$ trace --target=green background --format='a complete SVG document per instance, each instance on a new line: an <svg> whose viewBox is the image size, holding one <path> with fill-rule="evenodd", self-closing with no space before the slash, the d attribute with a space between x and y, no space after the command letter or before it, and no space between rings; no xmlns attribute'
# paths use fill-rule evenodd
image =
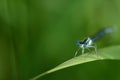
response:
<svg viewBox="0 0 120 80"><path fill-rule="evenodd" d="M116 26L116 30L114 34L109 37L107 36L97 42L97 46L99 51L99 48L103 48L108 46L119 45L120 43L120 36L119 38L120 30L119 32L120 26L120 0L0 0L0 80L27 80L54 67L63 62L70 59L74 56L75 51L78 47L75 45L77 40L82 40L90 35L94 34L102 28L113 25ZM120 80L120 61L110 61L97 61L83 64L61 70L45 76L38 80Z"/></svg>

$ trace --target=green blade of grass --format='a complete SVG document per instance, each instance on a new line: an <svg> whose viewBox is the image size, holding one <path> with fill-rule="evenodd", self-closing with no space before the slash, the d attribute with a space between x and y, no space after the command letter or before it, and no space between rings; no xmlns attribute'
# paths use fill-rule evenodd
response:
<svg viewBox="0 0 120 80"><path fill-rule="evenodd" d="M120 46L114 46L112 47L104 48L99 50L98 52L98 56L95 54L86 53L86 54L78 56L79 57L75 57L67 61L66 61L52 69L45 72L36 76L30 80L35 80L45 75L59 70L72 66L84 63L98 60L109 60L107 59L114 60L120 60Z"/></svg>

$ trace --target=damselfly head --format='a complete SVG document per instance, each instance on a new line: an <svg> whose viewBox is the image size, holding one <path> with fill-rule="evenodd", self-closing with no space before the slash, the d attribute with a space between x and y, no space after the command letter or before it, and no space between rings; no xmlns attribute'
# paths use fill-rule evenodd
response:
<svg viewBox="0 0 120 80"><path fill-rule="evenodd" d="M81 46L82 44L82 42L78 41L76 43L77 46Z"/></svg>

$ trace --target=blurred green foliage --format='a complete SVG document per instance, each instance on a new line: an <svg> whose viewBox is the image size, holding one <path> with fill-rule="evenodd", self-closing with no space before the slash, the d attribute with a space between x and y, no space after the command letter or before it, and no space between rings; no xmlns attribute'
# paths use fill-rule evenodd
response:
<svg viewBox="0 0 120 80"><path fill-rule="evenodd" d="M100 30L102 28L108 26L115 25L117 26L117 30L112 38L109 39L108 37L104 38L97 42L98 46L98 49L104 47L115 45L119 45L120 43L120 36L119 38L120 31L119 33L120 25L120 1L118 0L63 0L0 0L0 66L0 80L27 80L34 76L52 68L58 64L63 62L73 57L74 53L77 48L75 44L76 40L81 40L90 35L94 34ZM56 72L52 74L43 77L41 80L97 80L120 80L120 71L119 67L120 67L119 61L95 61L97 62L88 63L76 66Z"/></svg>

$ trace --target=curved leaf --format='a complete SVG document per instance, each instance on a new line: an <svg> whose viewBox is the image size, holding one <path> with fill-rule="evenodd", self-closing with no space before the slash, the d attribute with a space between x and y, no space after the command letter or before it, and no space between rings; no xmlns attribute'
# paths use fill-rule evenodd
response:
<svg viewBox="0 0 120 80"><path fill-rule="evenodd" d="M67 61L66 61L52 69L45 72L36 76L30 80L35 80L45 75L59 70L72 66L84 63L98 60L104 60L108 59L113 60L120 60L120 46L114 46L112 47L104 48L98 51L98 56L95 54L86 53L86 54L78 56L79 57L75 57Z"/></svg>

